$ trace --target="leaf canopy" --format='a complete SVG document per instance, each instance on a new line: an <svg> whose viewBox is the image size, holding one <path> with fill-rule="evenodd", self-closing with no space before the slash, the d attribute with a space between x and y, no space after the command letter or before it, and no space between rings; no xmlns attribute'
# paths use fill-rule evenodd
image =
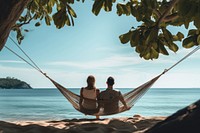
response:
<svg viewBox="0 0 200 133"><path fill-rule="evenodd" d="M116 13L120 16L124 15L131 16L137 20L142 25L138 25L135 29L132 28L127 32L123 34L119 35L119 39L122 44L127 44L129 43L132 48L134 48L141 58L147 59L156 59L160 56L158 54L169 55L169 50L176 52L179 48L176 41L182 42L182 46L186 48L190 48L196 46L200 44L200 0L161 0L129 0L121 2L114 0L94 0L94 3L92 7L92 11L94 15L98 15L103 8L107 12L112 11L114 5L116 7ZM74 20L77 16L74 10L71 5L75 3L75 0L33 0L28 4L23 16L21 16L15 26L13 26L13 30L17 32L17 37L19 44L23 40L23 36L21 32L21 26L28 23L32 20L36 20L38 21L34 26L40 26L40 21L45 21L46 25L51 25L52 20L56 27L60 29L64 27L65 25L70 26L74 26ZM180 30L175 34L168 30L168 26L181 26L183 25L188 31L186 38ZM188 30L190 24L193 24L195 28L193 29L189 29ZM56 7L57 11L53 13L53 8ZM81 0L76 0L78 2ZM84 0L81 1L84 2Z"/></svg>

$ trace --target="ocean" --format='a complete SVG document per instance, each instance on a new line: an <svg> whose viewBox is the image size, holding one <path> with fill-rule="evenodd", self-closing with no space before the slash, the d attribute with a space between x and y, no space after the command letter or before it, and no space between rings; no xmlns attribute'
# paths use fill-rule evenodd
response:
<svg viewBox="0 0 200 133"><path fill-rule="evenodd" d="M49 120L55 120L72 119L76 118L80 119L85 118L96 118L93 116L85 115L75 110L72 106L57 89L52 89L44 88L40 89L39 88L35 89L0 89L0 120L11 121L19 121L24 120L28 121ZM151 88L134 106L134 107L127 111L116 115L104 116L100 118L126 117L131 117L137 114L144 116L168 116L172 114L178 110L198 100L200 95L200 88ZM123 94L131 90L130 88L118 88ZM69 89L74 93L79 94L80 89L74 88Z"/></svg>

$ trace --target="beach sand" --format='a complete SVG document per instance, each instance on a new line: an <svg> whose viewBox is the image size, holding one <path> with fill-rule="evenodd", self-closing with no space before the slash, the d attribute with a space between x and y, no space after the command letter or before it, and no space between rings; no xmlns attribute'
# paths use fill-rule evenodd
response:
<svg viewBox="0 0 200 133"><path fill-rule="evenodd" d="M110 118L106 119L94 120L96 119L69 119L57 121L20 121L10 122L0 121L0 133L142 133L157 123L165 119L167 117L143 117L139 115L136 115L132 117Z"/></svg>

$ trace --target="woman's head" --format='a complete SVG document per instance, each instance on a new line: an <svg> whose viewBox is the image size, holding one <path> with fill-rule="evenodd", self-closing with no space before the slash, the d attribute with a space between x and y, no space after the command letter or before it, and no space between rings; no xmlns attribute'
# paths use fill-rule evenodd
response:
<svg viewBox="0 0 200 133"><path fill-rule="evenodd" d="M89 75L87 79L87 82L88 86L93 87L95 84L95 77L93 75Z"/></svg>

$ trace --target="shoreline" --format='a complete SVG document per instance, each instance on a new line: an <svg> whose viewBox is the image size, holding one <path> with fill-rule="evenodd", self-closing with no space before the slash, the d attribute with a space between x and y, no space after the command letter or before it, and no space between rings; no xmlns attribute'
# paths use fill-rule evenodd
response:
<svg viewBox="0 0 200 133"><path fill-rule="evenodd" d="M165 119L167 117L163 116L156 116L144 117L139 115L135 115L132 117L126 117L108 118L96 120L97 119L66 119L62 120L32 121L12 121L14 122L6 121L0 121L0 133L13 133L11 132L20 133L20 132L27 133L25 132L38 133L49 132L49 133L53 132L60 133L66 132L67 133L72 133L70 132L77 133L79 132L84 133L92 132L99 133L107 133L111 132L124 133L124 132L129 133L133 133L131 132L138 133L142 133L157 123Z"/></svg>

